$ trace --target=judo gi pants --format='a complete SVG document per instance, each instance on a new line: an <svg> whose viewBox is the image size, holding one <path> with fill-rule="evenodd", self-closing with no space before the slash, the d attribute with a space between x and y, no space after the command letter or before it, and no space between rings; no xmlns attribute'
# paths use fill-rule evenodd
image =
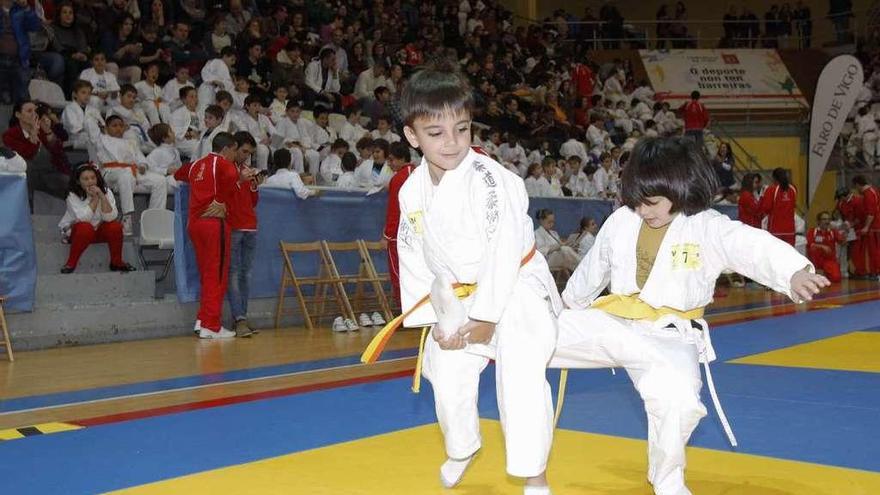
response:
<svg viewBox="0 0 880 495"><path fill-rule="evenodd" d="M553 411L550 388L545 376L547 363L552 354L556 338L556 326L548 302L533 290L522 283L517 283L494 335L497 399L502 427L505 436L507 472L512 476L523 477L537 476L545 471L553 433ZM442 350L431 335L426 342L422 374L431 382L434 392L436 413L444 438L447 457L454 459L464 459L474 454L481 446L481 440L477 402L480 374L489 361L487 357L473 353L471 348L489 349L489 346L473 346L460 350ZM470 298L463 301L466 309L470 306Z"/></svg>
<svg viewBox="0 0 880 495"><path fill-rule="evenodd" d="M201 327L216 332L221 328L221 317L223 301L227 288L230 258L231 230L225 220L214 218L199 218L190 220L187 228L194 248L197 264L199 268L201 289L199 310L197 318L201 323Z"/></svg>
<svg viewBox="0 0 880 495"><path fill-rule="evenodd" d="M658 495L677 495L689 493L684 485L685 447L693 431L707 412L700 400L701 378L699 367L699 353L696 345L688 342L674 329L655 329L652 322L628 320L610 315L600 310L588 309L562 312L558 320L559 334L556 351L550 364L551 368L601 368L624 367L643 400L648 419L648 478Z"/></svg>

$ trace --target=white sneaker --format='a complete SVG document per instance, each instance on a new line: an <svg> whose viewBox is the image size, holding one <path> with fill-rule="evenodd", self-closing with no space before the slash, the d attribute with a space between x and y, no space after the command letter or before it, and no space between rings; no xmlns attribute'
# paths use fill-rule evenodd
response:
<svg viewBox="0 0 880 495"><path fill-rule="evenodd" d="M358 331L360 328L353 320L349 319L345 319L344 322L344 326L345 324L347 330L350 331Z"/></svg>
<svg viewBox="0 0 880 495"><path fill-rule="evenodd" d="M195 323L193 328L193 332L198 336L200 332L201 328L201 320L197 319Z"/></svg>
<svg viewBox="0 0 880 495"><path fill-rule="evenodd" d="M379 312L374 312L371 316L372 325L374 326L381 327L383 326L387 323Z"/></svg>
<svg viewBox="0 0 880 495"><path fill-rule="evenodd" d="M365 313L361 313L359 316L359 322L361 327L369 327L374 325L373 321L370 316L369 316Z"/></svg>
<svg viewBox="0 0 880 495"><path fill-rule="evenodd" d="M344 317L339 316L334 319L332 326L332 331L337 332L347 332L348 328L343 318Z"/></svg>
<svg viewBox="0 0 880 495"><path fill-rule="evenodd" d="M235 332L229 330L225 328L221 327L219 331L215 332L209 329L201 328L199 334L199 338L204 339L230 339L236 336Z"/></svg>
<svg viewBox="0 0 880 495"><path fill-rule="evenodd" d="M133 236L134 232L133 233L132 215L128 214L127 215L123 215L122 219L123 231L124 236L129 236L127 237Z"/></svg>

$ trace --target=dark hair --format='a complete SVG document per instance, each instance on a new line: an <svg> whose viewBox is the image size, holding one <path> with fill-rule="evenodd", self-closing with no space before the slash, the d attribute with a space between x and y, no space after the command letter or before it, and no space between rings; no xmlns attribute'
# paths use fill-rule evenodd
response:
<svg viewBox="0 0 880 495"><path fill-rule="evenodd" d="M184 100L191 91L196 92L198 92L196 88L192 86L185 86L179 89L178 95L180 99L180 100Z"/></svg>
<svg viewBox="0 0 880 495"><path fill-rule="evenodd" d="M354 171L357 166L357 157L351 152L347 152L343 154L341 161L342 170L348 172Z"/></svg>
<svg viewBox="0 0 880 495"><path fill-rule="evenodd" d="M374 91L374 96L376 100L380 99L380 95L384 93L390 93L390 89L385 86L378 86Z"/></svg>
<svg viewBox="0 0 880 495"><path fill-rule="evenodd" d="M714 193L719 189L719 182L716 174L704 152L695 145L691 139L680 137L668 138L644 138L635 145L629 161L622 174L621 193L623 203L632 209L647 202L647 198L658 196L667 198L672 204L671 213L682 212L686 215L692 215L710 208Z"/></svg>
<svg viewBox="0 0 880 495"><path fill-rule="evenodd" d="M171 127L167 124L163 123L159 123L151 127L148 132L148 135L151 141L158 146L162 144L167 136L171 131Z"/></svg>
<svg viewBox="0 0 880 495"><path fill-rule="evenodd" d="M93 85L88 81L80 79L80 80L75 81L72 87L72 94L74 94L83 88L87 88L91 91L93 89Z"/></svg>
<svg viewBox="0 0 880 495"><path fill-rule="evenodd" d="M272 156L272 160L275 170L276 171L282 169L288 169L291 163L291 154L289 150L285 148L280 148L274 152Z"/></svg>
<svg viewBox="0 0 880 495"><path fill-rule="evenodd" d="M347 141L343 139L339 138L337 138L331 145L331 150L335 150L343 148L348 149L349 145Z"/></svg>
<svg viewBox="0 0 880 495"><path fill-rule="evenodd" d="M318 58L322 61L326 58L335 55L336 51L332 48L326 47L320 50Z"/></svg>
<svg viewBox="0 0 880 495"><path fill-rule="evenodd" d="M79 182L80 176L86 171L91 171L96 175L97 185L101 190L102 192L106 194L108 189L101 173L97 166L90 162L85 162L76 167L70 177L68 189L69 192L74 194L82 200L86 199L87 195L86 191L83 189Z"/></svg>
<svg viewBox="0 0 880 495"><path fill-rule="evenodd" d="M699 100L701 96L700 92L695 90L691 92L691 96L690 94L692 100Z"/></svg>
<svg viewBox="0 0 880 495"><path fill-rule="evenodd" d="M411 155L410 152L410 148L405 142L399 141L394 143L390 144L389 149L389 155L403 160L409 160Z"/></svg>
<svg viewBox="0 0 880 495"><path fill-rule="evenodd" d="M253 136L249 132L243 131L238 131L233 136L237 145L240 147L246 144L248 144L255 148L256 148L256 142Z"/></svg>
<svg viewBox="0 0 880 495"><path fill-rule="evenodd" d="M329 115L329 111L327 108L321 107L316 107L313 111L313 118L317 123L317 118L321 115L325 114Z"/></svg>
<svg viewBox="0 0 880 495"><path fill-rule="evenodd" d="M408 80L402 91L399 104L403 120L407 126L412 126L415 120L421 118L434 119L446 114L457 115L461 113L471 114L474 106L473 93L468 82L456 71L452 69L430 68L419 71Z"/></svg>
<svg viewBox="0 0 880 495"><path fill-rule="evenodd" d="M206 115L210 115L214 116L217 120L222 121L225 116L225 112L221 106L213 104L205 108L204 112Z"/></svg>
<svg viewBox="0 0 880 495"><path fill-rule="evenodd" d="M290 110L296 108L301 108L301 105L299 101L295 99L289 99L286 105L286 110Z"/></svg>
<svg viewBox="0 0 880 495"><path fill-rule="evenodd" d="M782 189L788 189L790 185L790 181L788 173L786 169L778 167L773 170L772 175L773 179L779 183Z"/></svg>
<svg viewBox="0 0 880 495"><path fill-rule="evenodd" d="M551 215L554 215L554 211L550 209L538 209L535 213L535 215L536 219L540 221L545 219Z"/></svg>
<svg viewBox="0 0 880 495"><path fill-rule="evenodd" d="M374 142L370 137L366 137L366 136L359 139L356 144L356 149L360 149L374 146Z"/></svg>
<svg viewBox="0 0 880 495"><path fill-rule="evenodd" d="M109 127L109 125L117 120L124 122L124 121L121 116L113 114L115 115L113 115L108 116L105 120L105 127Z"/></svg>
<svg viewBox="0 0 880 495"><path fill-rule="evenodd" d="M137 90L133 85L129 84L123 84L120 88L119 92L120 96L130 93L137 95Z"/></svg>
<svg viewBox="0 0 880 495"><path fill-rule="evenodd" d="M26 99L16 102L13 108L9 122L9 127L13 127L19 125L19 119L14 114L19 113L22 111L23 106L30 103L35 105L36 108L37 102L33 100Z"/></svg>
<svg viewBox="0 0 880 495"><path fill-rule="evenodd" d="M221 58L224 57L231 56L229 55L237 56L237 54L235 50L232 46L227 46L222 49L221 48L220 54Z"/></svg>
<svg viewBox="0 0 880 495"><path fill-rule="evenodd" d="M583 216L579 223L579 229L582 231L588 227L590 222L595 220L591 217Z"/></svg>
<svg viewBox="0 0 880 495"><path fill-rule="evenodd" d="M259 96L255 94L250 94L245 98L244 103L244 107L246 108L252 104L255 103L259 103L262 107L262 102L260 96Z"/></svg>
<svg viewBox="0 0 880 495"><path fill-rule="evenodd" d="M216 153L221 151L228 147L233 146L238 146L235 138L232 133L226 132L220 132L213 138L212 143L212 151Z"/></svg>
<svg viewBox="0 0 880 495"><path fill-rule="evenodd" d="M362 109L360 105L355 104L348 107L343 110L343 114L347 117L348 117L354 114L362 111Z"/></svg>
<svg viewBox="0 0 880 495"><path fill-rule="evenodd" d="M868 185L868 181L864 175L856 175L856 176L852 178L852 184L856 186L864 186Z"/></svg>
<svg viewBox="0 0 880 495"><path fill-rule="evenodd" d="M387 140L383 139L375 139L372 144L374 148L378 148L382 150L386 157L389 155L389 144Z"/></svg>
<svg viewBox="0 0 880 495"><path fill-rule="evenodd" d="M223 90L219 90L215 95L215 103L218 103L222 101L225 101L231 104L235 102L230 92Z"/></svg>
<svg viewBox="0 0 880 495"><path fill-rule="evenodd" d="M820 211L816 216L817 220L820 220L823 215L827 215L830 217L833 215L828 211Z"/></svg>
<svg viewBox="0 0 880 495"><path fill-rule="evenodd" d="M741 191L753 192L754 186L754 175L756 174L751 173L747 173L742 176L741 183Z"/></svg>

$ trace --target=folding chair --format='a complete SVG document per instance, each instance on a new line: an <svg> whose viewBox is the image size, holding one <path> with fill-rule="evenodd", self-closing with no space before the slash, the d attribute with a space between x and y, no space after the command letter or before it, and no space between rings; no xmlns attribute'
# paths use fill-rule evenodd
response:
<svg viewBox="0 0 880 495"><path fill-rule="evenodd" d="M396 301L397 297L391 284L391 280L389 271L382 272L378 271L376 260L380 260L380 266L386 266L388 270L392 269L387 266L387 251L381 241L372 241L360 240L364 256L368 261L374 277L378 279L385 292L385 297L392 309L392 315L395 314L395 308L399 310L400 301Z"/></svg>
<svg viewBox="0 0 880 495"><path fill-rule="evenodd" d="M171 251L163 263L164 267L162 273L156 280L163 281L167 276L174 257L174 212L166 209L147 209L142 212L140 222L140 233L138 254L143 268L147 269L149 264L158 264L154 262L147 262L144 256L144 250L149 249Z"/></svg>
<svg viewBox="0 0 880 495"><path fill-rule="evenodd" d="M343 282L343 289L348 293L347 287L352 287L354 296L350 298L355 313L365 313L380 312L388 322L393 316L381 282L376 274L369 253L365 251L360 241L340 242L321 241L334 274ZM357 257L357 268L352 261L341 266L346 269L342 272L339 268L341 264L336 262L340 253L346 253Z"/></svg>
<svg viewBox="0 0 880 495"><path fill-rule="evenodd" d="M2 337L3 339L0 343L5 346L7 355L10 362L14 361L13 354L12 343L8 331L7 323L5 317L5 313L3 307L3 303L5 300L5 296L0 296L0 328L2 328Z"/></svg>
<svg viewBox="0 0 880 495"><path fill-rule="evenodd" d="M356 320L339 275L335 275L324 248L320 241L304 243L290 243L281 241L280 246L284 265L275 316L275 327L279 329L281 318L284 313L284 302L287 290L293 288L308 330L313 330L321 318L330 314L330 309L334 309L345 318ZM291 255L299 254L301 259L311 254L311 265L315 270L316 276L297 276ZM332 288L335 306L328 304L328 292ZM311 291L304 291L304 288L311 288ZM305 261L304 266L310 266Z"/></svg>

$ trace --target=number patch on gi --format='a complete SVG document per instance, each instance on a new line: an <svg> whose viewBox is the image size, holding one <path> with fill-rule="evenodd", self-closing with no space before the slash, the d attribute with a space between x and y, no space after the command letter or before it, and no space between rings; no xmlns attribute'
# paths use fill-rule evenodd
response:
<svg viewBox="0 0 880 495"><path fill-rule="evenodd" d="M422 211L418 211L408 214L408 218L409 222L412 227L415 234L419 235L423 234L423 229L422 218L423 214Z"/></svg>
<svg viewBox="0 0 880 495"><path fill-rule="evenodd" d="M696 270L700 269L702 265L700 257L700 245L688 243L686 244L680 244L672 246L672 270Z"/></svg>

